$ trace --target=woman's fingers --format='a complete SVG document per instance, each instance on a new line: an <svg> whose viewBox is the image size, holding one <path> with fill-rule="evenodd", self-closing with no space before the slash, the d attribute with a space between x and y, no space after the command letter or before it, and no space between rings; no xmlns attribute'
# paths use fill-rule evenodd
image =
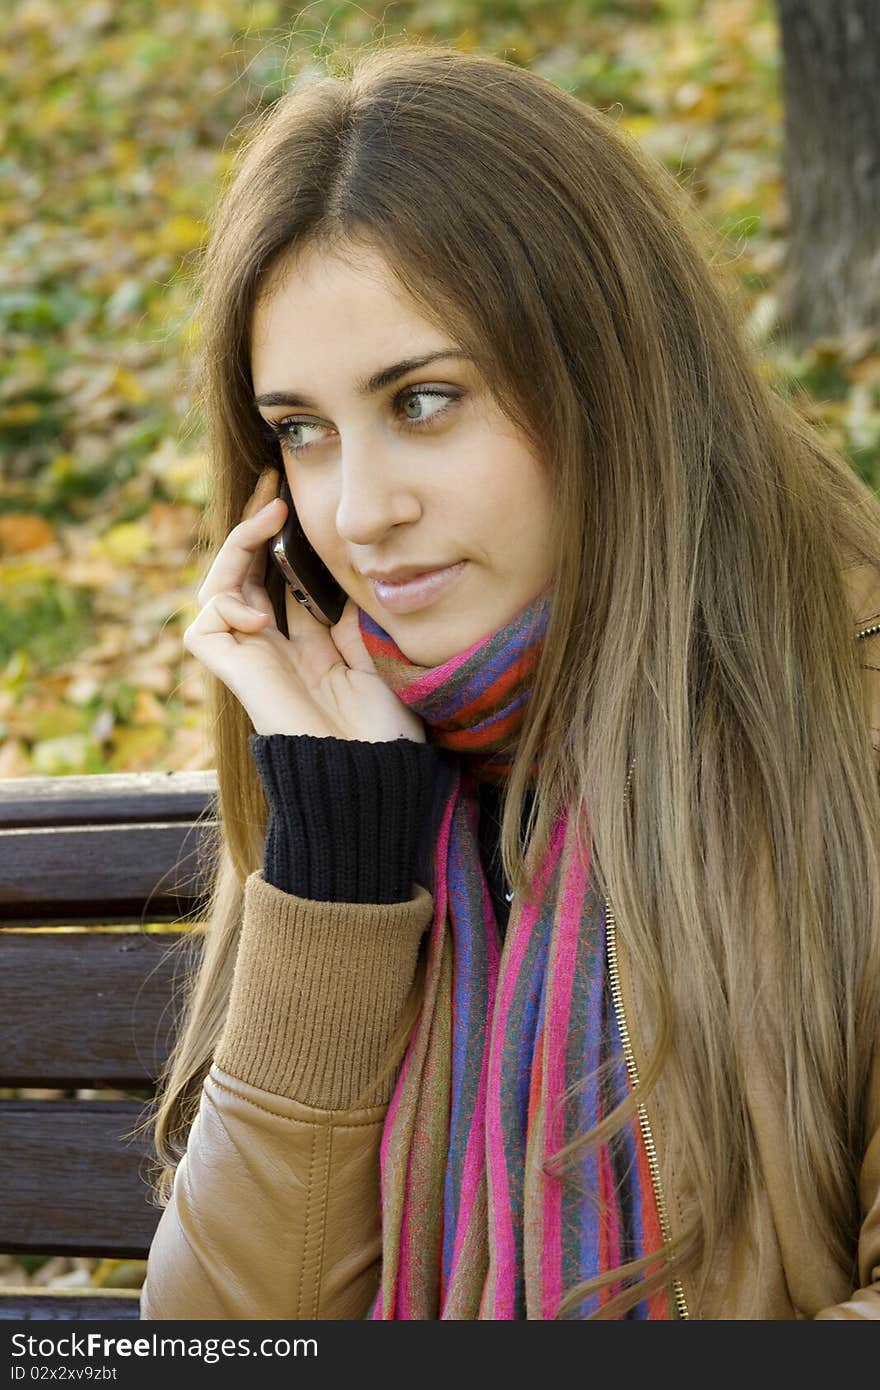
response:
<svg viewBox="0 0 880 1390"><path fill-rule="evenodd" d="M278 496L281 475L278 467L269 467L262 472L242 514L242 520L249 520L251 516L257 515L266 504L273 503ZM266 565L265 550L257 549L253 555L248 573L245 579L245 584L264 593ZM270 531L270 536L280 530L287 516L286 510L280 506L275 506L269 516L274 519L275 530ZM267 611L271 611L271 604L267 604Z"/></svg>
<svg viewBox="0 0 880 1390"><path fill-rule="evenodd" d="M241 586L242 593L247 601L274 618L274 610L266 588L267 570L267 548L286 520L286 512L283 506L274 504L268 514L268 535L263 532L263 518L261 512L256 512L256 523L260 525L263 538L260 544L253 550L247 572Z"/></svg>
<svg viewBox="0 0 880 1390"><path fill-rule="evenodd" d="M278 495L280 479L280 473L278 467L268 467L262 471L242 513L242 520L247 519L261 509L264 504Z"/></svg>
<svg viewBox="0 0 880 1390"><path fill-rule="evenodd" d="M265 558L267 541L280 529L286 516L285 505L276 498L265 507L256 511L233 528L214 560L197 595L198 601L204 605L215 593L241 590L246 584L260 589L264 588L262 581L265 571Z"/></svg>
<svg viewBox="0 0 880 1390"><path fill-rule="evenodd" d="M260 633L265 627L269 615L251 607L237 594L230 592L214 594L184 634L183 643L191 652L201 639L224 633L234 635L237 630L245 634Z"/></svg>

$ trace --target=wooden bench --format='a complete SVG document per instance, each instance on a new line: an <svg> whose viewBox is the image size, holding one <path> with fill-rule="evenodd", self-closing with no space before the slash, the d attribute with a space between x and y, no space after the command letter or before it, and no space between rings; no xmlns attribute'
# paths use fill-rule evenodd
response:
<svg viewBox="0 0 880 1390"><path fill-rule="evenodd" d="M216 831L216 773L205 771L0 779L0 1089L62 1089L73 1094L57 1099L0 1098L0 1253L145 1259L161 1212L151 1204L144 1171L150 1136L126 1137L143 1116L172 1042L177 1018L171 990L180 988L180 966L160 962L181 932L145 931L146 924L203 920L207 889L202 860L206 837ZM109 1289L46 1290L0 1287L0 1319L138 1319L138 1291ZM88 1099L74 1093L107 1088L141 1093L128 1099Z"/></svg>

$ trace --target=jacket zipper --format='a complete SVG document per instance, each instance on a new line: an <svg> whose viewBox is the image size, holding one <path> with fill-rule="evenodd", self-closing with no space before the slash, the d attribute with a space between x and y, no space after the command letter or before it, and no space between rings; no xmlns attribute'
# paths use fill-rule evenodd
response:
<svg viewBox="0 0 880 1390"><path fill-rule="evenodd" d="M635 1086L640 1082L624 1008L619 973L616 926L616 921L610 897L605 895L607 914L607 950L608 970L617 1022L631 1085ZM671 1238L667 1209L660 1176L656 1147L646 1107L642 1102L637 1108L639 1124L647 1154L663 1240L667 1245ZM689 1310L681 1282L676 1277L672 1284L676 1312L680 1319L689 1319ZM857 640L880 631L880 620L857 631ZM630 763L624 793L624 804L628 801L635 758Z"/></svg>
<svg viewBox="0 0 880 1390"><path fill-rule="evenodd" d="M627 1070L633 1087L638 1085L639 1077L623 1003L619 972L616 923L610 897L605 895L607 926L607 955L608 971L618 1028L622 1043ZM639 1124L646 1150L663 1241L667 1246L671 1239L667 1208L661 1181L657 1153L649 1118L644 1103L639 1103L637 1110ZM689 1311L681 1281L677 1278L672 1281L673 1296L678 1319L689 1319ZM624 794L625 804L628 798L634 763L634 758L630 764Z"/></svg>

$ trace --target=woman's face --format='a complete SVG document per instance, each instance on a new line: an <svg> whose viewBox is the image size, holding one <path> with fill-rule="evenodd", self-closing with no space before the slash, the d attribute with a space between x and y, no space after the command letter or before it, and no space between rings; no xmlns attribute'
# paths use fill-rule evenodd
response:
<svg viewBox="0 0 880 1390"><path fill-rule="evenodd" d="M360 252L356 261L310 247L275 276L252 321L251 366L256 404L266 422L283 423L282 455L294 505L306 537L339 584L391 637L414 664L440 665L504 624L541 592L553 576L550 543L551 494L549 477L523 436L499 408L472 362L456 354L456 343L420 316L378 254ZM460 565L433 593L392 606L365 571L389 572L404 566L430 570ZM401 364L442 352L443 356L422 366ZM272 392L285 396L283 405L260 401Z"/></svg>

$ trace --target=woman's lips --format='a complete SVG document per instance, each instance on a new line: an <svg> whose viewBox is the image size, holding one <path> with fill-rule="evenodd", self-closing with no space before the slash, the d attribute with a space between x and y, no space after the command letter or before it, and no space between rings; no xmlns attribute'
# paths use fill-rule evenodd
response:
<svg viewBox="0 0 880 1390"><path fill-rule="evenodd" d="M448 590L456 582L467 562L463 561L452 566L397 583L381 582L375 579L370 580L379 603L388 611L395 613L407 613L426 606Z"/></svg>

